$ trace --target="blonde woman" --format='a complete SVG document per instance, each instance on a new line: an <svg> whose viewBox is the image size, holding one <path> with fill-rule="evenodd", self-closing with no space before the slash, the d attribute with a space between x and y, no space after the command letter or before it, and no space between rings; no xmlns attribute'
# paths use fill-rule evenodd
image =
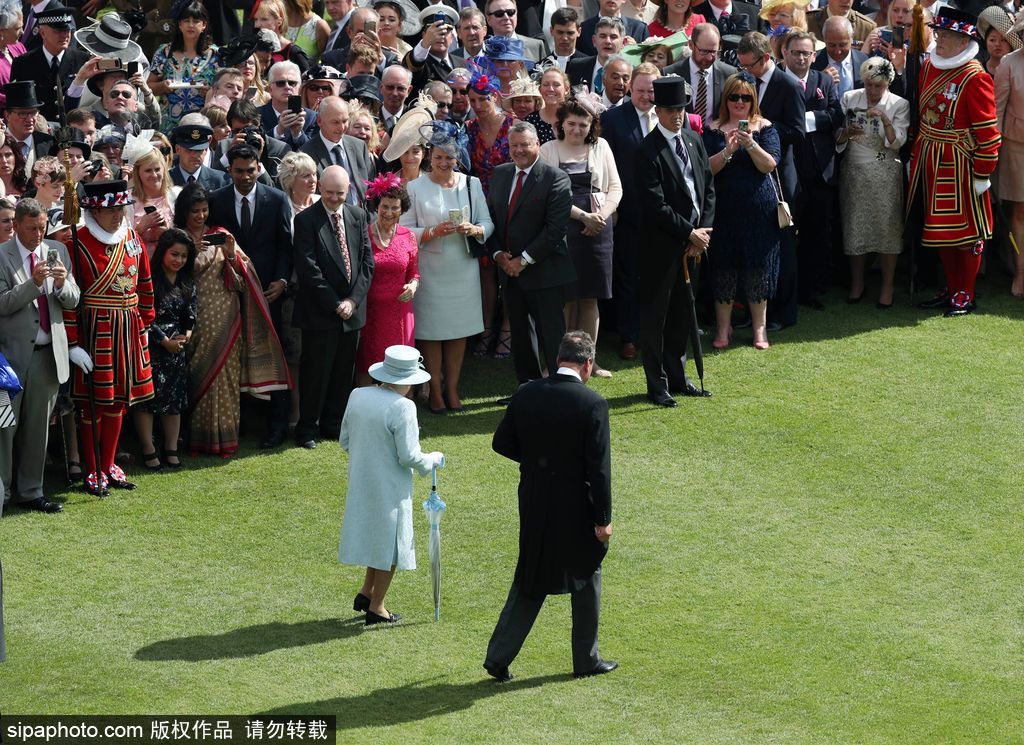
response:
<svg viewBox="0 0 1024 745"><path fill-rule="evenodd" d="M163 154L153 146L149 151L135 159L131 177L129 182L131 194L135 201L131 208L132 213L131 218L134 229L143 238L148 256L152 257L159 239L168 227L172 225L175 190Z"/></svg>
<svg viewBox="0 0 1024 745"><path fill-rule="evenodd" d="M261 0L253 14L253 25L258 30L267 29L273 33L280 45L279 49L270 53L270 57L266 66L268 70L276 62L288 60L297 63L302 71L310 67L310 55L298 44L293 43L286 35L288 28L288 15L284 0Z"/></svg>
<svg viewBox="0 0 1024 745"><path fill-rule="evenodd" d="M365 142L370 153L375 159L382 152L381 137L376 120L371 112L357 100L351 100L349 104L349 127L348 134Z"/></svg>
<svg viewBox="0 0 1024 745"><path fill-rule="evenodd" d="M284 36L301 48L312 59L317 59L324 49L331 31L330 27L324 19L313 12L313 0L285 0L285 5L287 17L287 26Z"/></svg>
<svg viewBox="0 0 1024 745"><path fill-rule="evenodd" d="M243 85L246 97L256 106L262 106L270 100L265 81L265 71L257 56L254 54L236 66L237 70L243 74Z"/></svg>

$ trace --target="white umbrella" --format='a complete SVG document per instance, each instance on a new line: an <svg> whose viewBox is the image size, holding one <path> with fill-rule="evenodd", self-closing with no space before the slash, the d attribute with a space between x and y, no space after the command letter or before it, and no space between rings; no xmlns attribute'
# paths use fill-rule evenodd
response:
<svg viewBox="0 0 1024 745"><path fill-rule="evenodd" d="M432 471L432 483L430 495L423 503L429 526L429 551L434 604L434 613L435 621L439 620L440 609L441 557L441 544L440 521L447 506L440 498L437 491L437 466ZM442 459L438 467L444 468L444 460Z"/></svg>

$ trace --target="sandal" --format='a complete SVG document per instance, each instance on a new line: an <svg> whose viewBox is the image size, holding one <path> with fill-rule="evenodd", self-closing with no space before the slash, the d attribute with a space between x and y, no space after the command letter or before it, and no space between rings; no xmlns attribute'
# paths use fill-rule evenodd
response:
<svg viewBox="0 0 1024 745"><path fill-rule="evenodd" d="M486 357L494 340L495 335L493 329L489 328L485 328L478 341L473 351L473 355L479 357Z"/></svg>
<svg viewBox="0 0 1024 745"><path fill-rule="evenodd" d="M510 331L501 331L499 335L493 356L494 359L507 359L511 354L511 346L510 348L511 335Z"/></svg>
<svg viewBox="0 0 1024 745"><path fill-rule="evenodd" d="M177 469L181 468L182 464L179 459L177 450L172 450L164 449L163 453L164 463L168 469ZM173 457L176 461L172 463L169 459Z"/></svg>
<svg viewBox="0 0 1024 745"><path fill-rule="evenodd" d="M81 463L73 461L67 461L67 478L69 483L76 483L82 480L83 474Z"/></svg>
<svg viewBox="0 0 1024 745"><path fill-rule="evenodd" d="M155 450L151 453L142 453L143 464L146 469L150 471L159 471L163 469L163 464Z"/></svg>

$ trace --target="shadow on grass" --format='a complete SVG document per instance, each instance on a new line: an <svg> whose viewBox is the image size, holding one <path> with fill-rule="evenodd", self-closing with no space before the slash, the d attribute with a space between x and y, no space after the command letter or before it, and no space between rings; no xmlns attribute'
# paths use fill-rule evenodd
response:
<svg viewBox="0 0 1024 745"><path fill-rule="evenodd" d="M301 647L350 637L362 633L364 629L363 616L347 619L335 618L288 623L275 622L237 629L221 634L184 637L159 641L142 648L136 652L135 658L142 661L179 661L194 662L247 657L264 654L281 649Z"/></svg>
<svg viewBox="0 0 1024 745"><path fill-rule="evenodd" d="M548 683L573 681L572 676L568 673L523 679L517 678L503 685L487 677L476 682L459 684L429 683L430 679L396 687L378 689L360 695L287 705L260 713L265 716L303 714L336 715L338 730L387 726L408 723L450 714L470 708L478 701L497 695L535 688Z"/></svg>

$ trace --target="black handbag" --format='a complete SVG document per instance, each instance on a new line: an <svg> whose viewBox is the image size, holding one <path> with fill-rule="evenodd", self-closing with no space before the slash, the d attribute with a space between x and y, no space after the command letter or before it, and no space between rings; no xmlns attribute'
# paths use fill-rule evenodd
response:
<svg viewBox="0 0 1024 745"><path fill-rule="evenodd" d="M474 237L466 236L467 246L469 253L475 258L481 258L491 255L485 243ZM472 196L471 181L472 177L466 174L466 184L467 198L469 209L469 219L472 223L473 215Z"/></svg>

